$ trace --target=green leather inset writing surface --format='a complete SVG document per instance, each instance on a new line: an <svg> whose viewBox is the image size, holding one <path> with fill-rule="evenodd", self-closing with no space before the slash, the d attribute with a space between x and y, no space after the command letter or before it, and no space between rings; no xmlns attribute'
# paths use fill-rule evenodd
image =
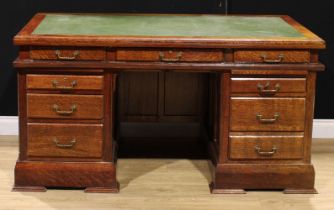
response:
<svg viewBox="0 0 334 210"><path fill-rule="evenodd" d="M182 36L225 37L275 38L276 37L299 38L303 38L303 35L279 17L249 16L232 16L210 15L68 15L48 14L32 34L37 35L97 35L106 36L110 35L131 36Z"/></svg>

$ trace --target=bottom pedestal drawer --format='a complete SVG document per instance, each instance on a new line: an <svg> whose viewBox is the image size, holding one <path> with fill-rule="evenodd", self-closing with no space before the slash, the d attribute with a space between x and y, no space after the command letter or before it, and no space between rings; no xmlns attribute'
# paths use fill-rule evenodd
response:
<svg viewBox="0 0 334 210"><path fill-rule="evenodd" d="M103 133L103 124L64 124L42 123L28 123L27 138L28 139L27 146L27 153L28 157L48 157L52 158L56 157L61 158L98 158L102 157Z"/></svg>
<svg viewBox="0 0 334 210"><path fill-rule="evenodd" d="M304 135L280 135L276 133L272 135L248 135L230 134L230 142L229 155L231 159L294 159L303 159L303 143Z"/></svg>

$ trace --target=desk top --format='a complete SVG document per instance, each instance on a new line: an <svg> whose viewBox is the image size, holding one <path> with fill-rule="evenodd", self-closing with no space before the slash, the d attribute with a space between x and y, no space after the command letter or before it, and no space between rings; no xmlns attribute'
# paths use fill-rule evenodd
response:
<svg viewBox="0 0 334 210"><path fill-rule="evenodd" d="M278 48L324 48L324 41L287 16L239 16L205 15L145 14L40 14L36 15L22 31L14 39L16 45L72 45L87 46L148 47L234 47L239 48L246 47L265 48L263 47Z"/></svg>
<svg viewBox="0 0 334 210"><path fill-rule="evenodd" d="M33 32L34 35L100 35L110 36L114 35L125 36L180 36L184 37L189 36L198 37L260 37L264 38L277 37L287 37L304 38L304 36L280 17L259 17L255 16L251 17L239 16L200 15L147 15L143 16L135 15L66 15L48 14Z"/></svg>

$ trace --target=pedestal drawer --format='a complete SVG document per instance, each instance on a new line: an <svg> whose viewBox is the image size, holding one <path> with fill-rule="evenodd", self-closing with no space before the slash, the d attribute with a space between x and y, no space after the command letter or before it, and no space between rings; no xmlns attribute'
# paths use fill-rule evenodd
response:
<svg viewBox="0 0 334 210"><path fill-rule="evenodd" d="M102 124L40 124L28 124L27 137L28 137L27 152L28 157L66 157L99 158L102 156L103 134L103 128Z"/></svg>
<svg viewBox="0 0 334 210"><path fill-rule="evenodd" d="M271 63L269 64L278 63L309 63L310 61L310 52L307 50L236 50L234 54L234 58L235 62L240 63Z"/></svg>
<svg viewBox="0 0 334 210"><path fill-rule="evenodd" d="M306 93L306 78L231 78L231 93L254 93L260 96L274 96L279 95L282 93Z"/></svg>
<svg viewBox="0 0 334 210"><path fill-rule="evenodd" d="M231 131L304 131L305 117L305 98L271 98L231 97L231 112L230 127Z"/></svg>
<svg viewBox="0 0 334 210"><path fill-rule="evenodd" d="M298 135L296 134L282 134L274 133L261 135L255 134L254 135L248 134L249 135L241 134L235 134L231 133L230 136L230 142L229 155L231 159L303 159L303 134Z"/></svg>
<svg viewBox="0 0 334 210"><path fill-rule="evenodd" d="M83 76L75 75L50 75L32 74L28 74L27 77L27 89L39 89L62 90L102 90L103 88L103 76L93 76L87 75Z"/></svg>
<svg viewBox="0 0 334 210"><path fill-rule="evenodd" d="M75 95L53 94L27 94L27 112L28 118L56 118L79 119L103 119L103 110L104 104L102 95Z"/></svg>
<svg viewBox="0 0 334 210"><path fill-rule="evenodd" d="M196 50L180 49L176 49L168 50L170 49L154 50L126 49L119 49L116 53L116 60L121 61L150 61L173 62L223 62L223 52L220 50L210 50L200 49Z"/></svg>

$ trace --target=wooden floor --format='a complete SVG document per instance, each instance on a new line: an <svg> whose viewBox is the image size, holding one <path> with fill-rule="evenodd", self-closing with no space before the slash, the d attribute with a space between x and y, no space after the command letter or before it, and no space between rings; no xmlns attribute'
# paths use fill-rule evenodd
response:
<svg viewBox="0 0 334 210"><path fill-rule="evenodd" d="M323 209L334 210L334 140L313 140L313 160L316 170L316 188L320 194L314 195L286 195L279 191L252 191L245 195L210 195L208 184L211 180L209 160L168 159L119 159L118 164L118 178L122 191L118 194L87 194L80 190L49 190L45 193L29 193L11 192L13 181L13 171L18 152L17 136L0 136L0 210L44 210L57 209L72 210L76 209L85 210L105 209L112 210L207 210L232 210L245 209L250 210L254 209L259 210L310 210Z"/></svg>

